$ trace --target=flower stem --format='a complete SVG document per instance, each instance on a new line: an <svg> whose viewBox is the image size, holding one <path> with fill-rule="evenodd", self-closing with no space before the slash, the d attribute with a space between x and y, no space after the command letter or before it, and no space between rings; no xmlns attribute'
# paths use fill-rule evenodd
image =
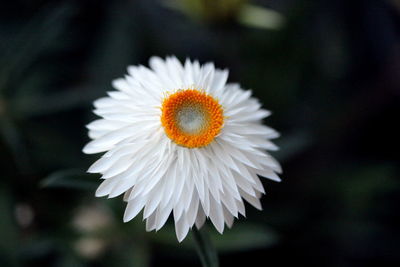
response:
<svg viewBox="0 0 400 267"><path fill-rule="evenodd" d="M210 240L208 235L205 230L200 231L195 226L192 230L192 235L195 242L196 250L199 256L202 263L203 267L218 267L219 265L217 252L215 248Z"/></svg>

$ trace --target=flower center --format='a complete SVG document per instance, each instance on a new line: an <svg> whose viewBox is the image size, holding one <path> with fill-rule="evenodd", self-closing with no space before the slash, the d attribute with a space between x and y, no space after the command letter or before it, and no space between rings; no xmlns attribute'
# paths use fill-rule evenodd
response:
<svg viewBox="0 0 400 267"><path fill-rule="evenodd" d="M181 90L169 95L163 100L162 107L161 123L168 137L179 145L191 148L201 147L209 144L220 131L223 125L224 120L222 107L217 100L204 92L192 89L185 90Z"/></svg>

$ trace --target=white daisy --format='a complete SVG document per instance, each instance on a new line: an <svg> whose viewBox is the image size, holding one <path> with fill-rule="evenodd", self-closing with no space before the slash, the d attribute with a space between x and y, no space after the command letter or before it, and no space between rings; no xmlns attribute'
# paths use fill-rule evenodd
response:
<svg viewBox="0 0 400 267"><path fill-rule="evenodd" d="M204 224L206 218L210 218L216 229L222 234L225 224L230 228L239 214L245 215L244 199L261 211L260 196L265 193L258 176L266 177L276 181L281 181L276 174L282 172L278 162L265 151L278 149L270 140L279 136L276 131L262 124L262 120L271 113L261 107L259 101L251 96L251 91L244 91L237 83L227 83L228 71L216 69L212 63L207 63L201 66L198 61L187 60L183 66L175 57L169 57L165 60L153 56L149 61L150 69L143 66L128 66L128 75L112 82L116 91L108 92L108 96L94 101L94 113L103 118L88 124L89 135L93 140L87 144L83 150L86 154L107 152L89 168L88 172L102 174L103 181L96 192L96 196L116 197L123 193L127 205L124 216L124 222L131 221L142 209L147 231L158 230L163 226L171 213L173 213L177 238L182 241L194 223L198 229Z"/></svg>

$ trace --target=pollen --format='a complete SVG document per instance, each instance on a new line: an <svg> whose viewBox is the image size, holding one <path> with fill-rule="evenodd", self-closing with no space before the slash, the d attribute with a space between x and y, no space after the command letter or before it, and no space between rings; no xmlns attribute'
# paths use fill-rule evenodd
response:
<svg viewBox="0 0 400 267"><path fill-rule="evenodd" d="M180 90L165 97L162 103L162 108L161 122L167 136L177 144L189 148L194 148L206 146L212 142L215 137L219 134L223 126L224 120L223 111L222 107L217 100L205 92L194 89L187 89L185 90Z"/></svg>

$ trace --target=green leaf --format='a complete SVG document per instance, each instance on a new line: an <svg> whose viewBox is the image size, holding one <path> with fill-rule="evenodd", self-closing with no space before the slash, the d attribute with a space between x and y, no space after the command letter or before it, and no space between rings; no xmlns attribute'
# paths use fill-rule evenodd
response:
<svg viewBox="0 0 400 267"><path fill-rule="evenodd" d="M98 182L96 178L97 175L89 174L80 170L71 169L67 170L62 170L55 172L51 174L47 177L43 179L40 183L41 187L51 187L68 188L84 190L94 190L98 186Z"/></svg>
<svg viewBox="0 0 400 267"><path fill-rule="evenodd" d="M21 97L15 100L13 104L13 112L16 117L21 118L29 118L31 117L45 115L68 110L75 108L82 107L90 106L92 101L98 96L98 92L94 88L86 86L88 87L81 87L71 88L65 91L43 95L37 95Z"/></svg>
<svg viewBox="0 0 400 267"><path fill-rule="evenodd" d="M309 132L305 131L298 131L296 134L286 135L278 139L277 139L276 143L280 149L272 154L282 162L298 155L310 147L313 143L314 138Z"/></svg>

